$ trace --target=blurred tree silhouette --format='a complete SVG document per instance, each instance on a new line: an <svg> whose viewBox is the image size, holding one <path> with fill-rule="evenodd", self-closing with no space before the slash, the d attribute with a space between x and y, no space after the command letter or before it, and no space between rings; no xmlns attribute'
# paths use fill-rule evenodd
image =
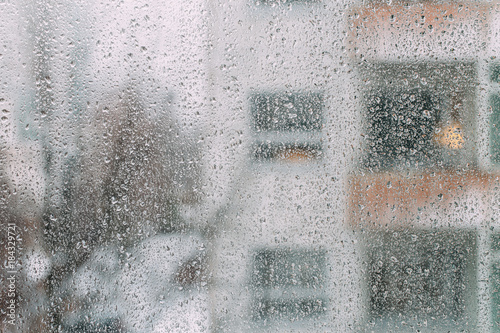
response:
<svg viewBox="0 0 500 333"><path fill-rule="evenodd" d="M137 92L130 87L119 92L105 96L86 116L80 138L81 154L78 159L71 162L67 169L66 186L63 190L64 206L57 223L48 223L50 244L53 248L66 254L68 260L77 264L86 258L93 248L110 243L128 246L150 235L162 232L170 232L180 228L181 221L177 208L180 203L197 200L195 183L198 177L195 146L182 136L170 115L166 105L160 105L161 110L151 107L146 108Z"/></svg>

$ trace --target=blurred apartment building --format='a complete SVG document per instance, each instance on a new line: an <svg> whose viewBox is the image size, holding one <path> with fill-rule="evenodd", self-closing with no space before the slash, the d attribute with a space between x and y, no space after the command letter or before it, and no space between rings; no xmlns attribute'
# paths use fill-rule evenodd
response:
<svg viewBox="0 0 500 333"><path fill-rule="evenodd" d="M156 67L166 66L176 105L188 124L197 124L204 150L203 177L205 201L192 216L203 226L207 223L212 246L211 318L214 331L384 331L496 330L496 224L498 209L496 165L498 159L497 118L496 7L489 4L401 3L261 2L236 1L229 3L209 3L201 24L207 34L197 41L175 35L187 56L181 60L194 66L170 65L174 60L158 60ZM179 20L190 21L197 11L187 11ZM192 96L192 87L199 87L200 94Z"/></svg>
<svg viewBox="0 0 500 333"><path fill-rule="evenodd" d="M96 101L102 93L132 84L152 109L167 107L177 115L182 132L197 138L201 148L201 201L181 208L191 228L205 234L209 244L211 281L209 285L211 330L219 332L329 332L500 331L500 183L500 70L499 51L500 15L498 5L488 2L402 1L233 0L223 1L96 3L88 9L60 10L59 30L69 31L54 49L65 50L65 43L75 38L82 41L84 58L73 52L80 82L74 78L65 53L54 51L52 60L55 106L63 111L69 92L63 88L70 82L75 91L88 91L80 99Z"/></svg>
<svg viewBox="0 0 500 333"><path fill-rule="evenodd" d="M498 243L498 118L497 7L489 3L374 1L348 3L317 1L245 1L217 5L219 18L214 25L215 102L223 117L217 117L220 138L207 147L213 156L212 180L223 175L233 181L214 249L213 327L231 332L236 326L240 331L363 331L372 332L455 331L498 331L498 270L496 262Z"/></svg>

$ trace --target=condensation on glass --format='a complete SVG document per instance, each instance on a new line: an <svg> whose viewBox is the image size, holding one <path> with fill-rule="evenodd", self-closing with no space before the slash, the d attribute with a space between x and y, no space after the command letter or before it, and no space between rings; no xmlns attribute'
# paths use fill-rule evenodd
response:
<svg viewBox="0 0 500 333"><path fill-rule="evenodd" d="M500 63L499 58L500 6L489 1L375 1L288 0L96 1L0 0L0 73L0 232L1 277L0 326L2 332L445 332L500 332Z"/></svg>

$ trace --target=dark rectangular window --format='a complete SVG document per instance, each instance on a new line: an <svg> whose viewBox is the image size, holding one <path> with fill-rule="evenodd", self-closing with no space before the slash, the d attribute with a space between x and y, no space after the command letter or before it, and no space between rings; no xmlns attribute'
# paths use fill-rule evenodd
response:
<svg viewBox="0 0 500 333"><path fill-rule="evenodd" d="M437 325L456 324L465 318L465 313L468 303L467 293L474 284L472 276L474 271L475 237L474 232L437 230L433 231L420 231L408 229L399 231L387 232L382 232L372 235L368 241L369 273L370 310L374 321L386 322L392 320L414 320L418 321L429 320L429 325L433 325L430 321L436 321Z"/></svg>
<svg viewBox="0 0 500 333"><path fill-rule="evenodd" d="M494 262L491 267L490 285L491 291L491 306L492 316L493 332L500 332L500 262Z"/></svg>
<svg viewBox="0 0 500 333"><path fill-rule="evenodd" d="M379 90L369 93L366 98L367 108L367 132L369 148L369 154L364 162L370 167L384 169L409 164L413 166L418 163L429 164L434 162L439 151L433 141L440 117L440 110L437 98L427 91L420 90L408 91L401 90L399 91Z"/></svg>
<svg viewBox="0 0 500 333"><path fill-rule="evenodd" d="M255 135L255 141L253 147L253 156L257 160L296 162L315 160L320 157L322 148L320 135L323 125L323 97L322 93L304 92L280 92L278 93L262 93L254 94L250 98L252 125Z"/></svg>
<svg viewBox="0 0 500 333"><path fill-rule="evenodd" d="M491 159L493 163L500 164L500 95L492 95L490 98L490 104L492 109L492 113L490 117L490 149Z"/></svg>
<svg viewBox="0 0 500 333"><path fill-rule="evenodd" d="M491 236L491 254L493 258L493 261L490 268L490 291L491 295L490 299L491 305L491 310L493 330L492 332L500 332L500 263L499 259L500 251L500 234L496 233Z"/></svg>
<svg viewBox="0 0 500 333"><path fill-rule="evenodd" d="M475 145L475 114L476 100L474 83L477 79L475 65L471 63L406 63L402 64L386 63L371 63L364 66L361 72L365 85L363 99L365 109L364 128L362 133L365 152L361 160L364 166L375 171L419 169L466 169L476 166Z"/></svg>
<svg viewBox="0 0 500 333"><path fill-rule="evenodd" d="M254 296L252 311L254 320L298 320L305 319L319 315L326 311L326 302L324 298L325 276L325 252L320 250L274 249L260 250L255 254L252 280Z"/></svg>
<svg viewBox="0 0 500 333"><path fill-rule="evenodd" d="M490 67L490 81L496 83L500 83L500 64L492 64Z"/></svg>
<svg viewBox="0 0 500 333"><path fill-rule="evenodd" d="M318 93L274 93L270 94L257 94L252 97L252 107L253 123L255 131L308 131L321 130L322 122L322 114L321 112L323 101L322 95Z"/></svg>

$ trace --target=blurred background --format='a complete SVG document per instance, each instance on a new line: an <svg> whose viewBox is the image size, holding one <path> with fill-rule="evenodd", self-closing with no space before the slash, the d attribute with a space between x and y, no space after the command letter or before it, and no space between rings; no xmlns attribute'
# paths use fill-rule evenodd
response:
<svg viewBox="0 0 500 333"><path fill-rule="evenodd" d="M191 0L187 1L75 0L0 1L0 74L0 254L2 258L0 306L2 332L500 332L500 59L500 4L494 1L380 0L352 1L314 0Z"/></svg>

